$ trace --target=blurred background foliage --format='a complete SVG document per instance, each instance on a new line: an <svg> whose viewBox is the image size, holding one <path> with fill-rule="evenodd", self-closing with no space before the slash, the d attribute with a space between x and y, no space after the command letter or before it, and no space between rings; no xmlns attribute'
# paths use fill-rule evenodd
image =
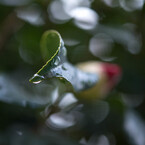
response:
<svg viewBox="0 0 145 145"><path fill-rule="evenodd" d="M145 145L145 79L145 27L145 5L144 0L0 0L0 145L18 145L22 144L39 145L75 145L79 144L84 145ZM28 80L44 63L40 51L40 38L44 31L50 29L55 29L60 33L64 41L67 51L68 60L73 64L90 60L95 60L103 62L115 63L122 67L123 74L121 80L117 87L112 90L105 99L95 101L91 104L83 104L78 101L72 93L67 92L62 95L62 90L66 91L65 87L56 80L45 83L41 83L38 85L30 84Z"/></svg>

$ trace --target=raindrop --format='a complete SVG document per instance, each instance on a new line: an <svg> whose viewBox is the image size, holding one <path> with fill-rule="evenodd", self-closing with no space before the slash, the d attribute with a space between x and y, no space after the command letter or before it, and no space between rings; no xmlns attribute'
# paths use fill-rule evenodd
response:
<svg viewBox="0 0 145 145"><path fill-rule="evenodd" d="M56 76L61 76L61 74L60 73L56 73Z"/></svg>
<svg viewBox="0 0 145 145"><path fill-rule="evenodd" d="M67 69L63 63L62 68L62 69L66 71Z"/></svg>
<svg viewBox="0 0 145 145"><path fill-rule="evenodd" d="M58 56L54 59L53 63L56 67L60 62L60 57Z"/></svg>
<svg viewBox="0 0 145 145"><path fill-rule="evenodd" d="M34 84L37 84L41 82L41 80L39 81L33 81Z"/></svg>
<svg viewBox="0 0 145 145"><path fill-rule="evenodd" d="M44 78L45 77L37 74L35 74L32 79L32 82L35 84L37 84L41 82Z"/></svg>

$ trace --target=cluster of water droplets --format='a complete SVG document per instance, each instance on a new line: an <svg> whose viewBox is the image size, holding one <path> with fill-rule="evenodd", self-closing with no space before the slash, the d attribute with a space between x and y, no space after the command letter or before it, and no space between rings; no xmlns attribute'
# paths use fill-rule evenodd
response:
<svg viewBox="0 0 145 145"><path fill-rule="evenodd" d="M64 44L62 40L61 42L61 46L62 45L58 53L52 60L50 63L51 66L55 67L59 66L61 63L62 59L64 59L66 57L67 53L67 51L65 47L64 48ZM41 81L45 79L46 78L42 75L39 74L41 73L37 73L32 77L31 82L34 82L32 83L37 84L41 82L43 82ZM61 68L63 68L61 69L66 71L67 69L65 65L66 64L62 64ZM51 69L51 68L50 66L50 70L47 71L50 71Z"/></svg>
<svg viewBox="0 0 145 145"><path fill-rule="evenodd" d="M59 56L55 56L57 57L53 59L51 63L51 65L55 65L55 66L59 65L60 61L61 61Z"/></svg>

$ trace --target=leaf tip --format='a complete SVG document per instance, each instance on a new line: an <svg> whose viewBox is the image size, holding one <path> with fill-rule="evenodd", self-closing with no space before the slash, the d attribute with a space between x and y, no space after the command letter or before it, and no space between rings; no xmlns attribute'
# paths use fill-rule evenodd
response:
<svg viewBox="0 0 145 145"><path fill-rule="evenodd" d="M44 76L39 75L36 73L37 74L33 74L35 75L29 79L29 82L36 84L40 83L43 79L44 81Z"/></svg>

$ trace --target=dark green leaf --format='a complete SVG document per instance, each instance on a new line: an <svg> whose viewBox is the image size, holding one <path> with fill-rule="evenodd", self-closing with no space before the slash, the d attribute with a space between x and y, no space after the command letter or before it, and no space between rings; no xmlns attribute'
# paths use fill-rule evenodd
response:
<svg viewBox="0 0 145 145"><path fill-rule="evenodd" d="M63 41L60 35L57 31L51 30L49 31L47 31L43 34L41 42L41 47L43 58L48 60L44 66L30 79L30 82L37 84L44 80L46 80L52 78L59 78L59 80L64 80L64 82L68 82L70 89L72 84L75 91L80 91L91 87L97 83L98 77L96 74L86 73L78 69L69 63L67 62L66 53L66 49L64 46Z"/></svg>
<svg viewBox="0 0 145 145"><path fill-rule="evenodd" d="M41 41L41 43L40 43L42 55L45 61L49 61L48 62L52 60L55 55L56 57L56 55L60 49L60 48L62 45L61 41L61 37L59 33L58 32L54 30L49 30L51 31L46 31L43 35Z"/></svg>

